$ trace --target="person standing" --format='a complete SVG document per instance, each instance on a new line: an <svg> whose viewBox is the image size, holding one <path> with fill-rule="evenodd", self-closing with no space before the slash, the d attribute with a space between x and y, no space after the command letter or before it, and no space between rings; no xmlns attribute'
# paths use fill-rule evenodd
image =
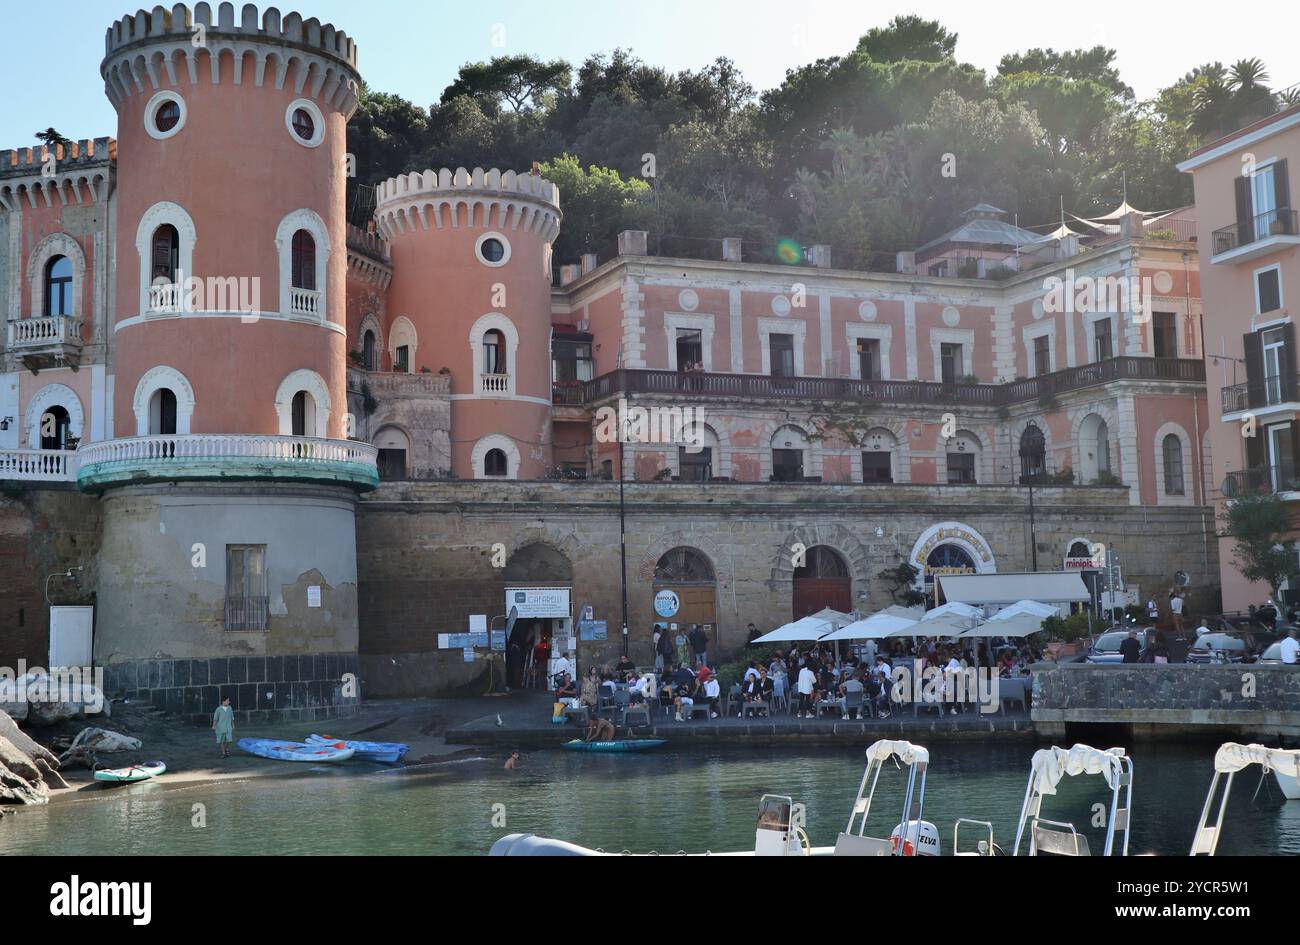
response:
<svg viewBox="0 0 1300 945"><path fill-rule="evenodd" d="M1300 629L1292 627L1287 636L1280 645L1282 663L1290 665L1294 665L1300 662Z"/></svg>
<svg viewBox="0 0 1300 945"><path fill-rule="evenodd" d="M1122 656L1122 662L1127 664L1140 662L1141 654L1141 645L1137 638L1137 631L1134 629L1130 629L1126 638L1121 643L1119 649Z"/></svg>
<svg viewBox="0 0 1300 945"><path fill-rule="evenodd" d="M684 666L690 664L689 643L689 639L682 625L678 625L675 635L674 641L676 654L676 662Z"/></svg>
<svg viewBox="0 0 1300 945"><path fill-rule="evenodd" d="M1159 615L1159 609L1154 593L1149 599L1146 606L1149 621L1152 626L1156 625Z"/></svg>
<svg viewBox="0 0 1300 945"><path fill-rule="evenodd" d="M664 663L664 657L660 647L661 640L663 635L660 628L656 625L652 631L652 640L655 657L655 673L662 674Z"/></svg>
<svg viewBox="0 0 1300 945"><path fill-rule="evenodd" d="M812 696L817 683L817 676L809 664L805 663L800 670L797 681L799 697L799 718L807 717L812 705Z"/></svg>
<svg viewBox="0 0 1300 945"><path fill-rule="evenodd" d="M747 646L752 646L760 634L754 623L750 622L747 627Z"/></svg>
<svg viewBox="0 0 1300 945"><path fill-rule="evenodd" d="M1181 634L1183 630L1183 601L1182 597L1176 589L1170 592L1170 606L1175 632Z"/></svg>
<svg viewBox="0 0 1300 945"><path fill-rule="evenodd" d="M656 673L662 677L665 669L670 669L674 655L674 645L667 628L659 628L656 661Z"/></svg>
<svg viewBox="0 0 1300 945"><path fill-rule="evenodd" d="M221 757L225 758L230 756L229 748L234 739L234 729L233 710L230 697L224 697L214 712L212 726Z"/></svg>
<svg viewBox="0 0 1300 945"><path fill-rule="evenodd" d="M693 624L690 632L689 639L697 665L707 665L708 635L699 624Z"/></svg>

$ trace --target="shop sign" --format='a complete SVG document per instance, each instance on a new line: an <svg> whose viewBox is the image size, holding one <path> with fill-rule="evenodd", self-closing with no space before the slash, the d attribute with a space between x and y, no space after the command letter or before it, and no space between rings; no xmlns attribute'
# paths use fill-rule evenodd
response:
<svg viewBox="0 0 1300 945"><path fill-rule="evenodd" d="M505 593L505 608L508 613L512 607L516 608L518 618L548 618L567 617L571 614L570 587L548 587L546 588L508 588Z"/></svg>
<svg viewBox="0 0 1300 945"><path fill-rule="evenodd" d="M656 614L661 617L670 617L678 613L680 606L680 599L674 591L664 588L656 593L654 599L654 606Z"/></svg>

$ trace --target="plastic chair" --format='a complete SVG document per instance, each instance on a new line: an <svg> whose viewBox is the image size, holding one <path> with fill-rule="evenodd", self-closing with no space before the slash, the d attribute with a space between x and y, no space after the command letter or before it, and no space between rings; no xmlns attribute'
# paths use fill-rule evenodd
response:
<svg viewBox="0 0 1300 945"><path fill-rule="evenodd" d="M773 679L773 688L772 705L774 709L786 708L787 714L789 710L789 701L786 694L786 682L784 678L778 675Z"/></svg>

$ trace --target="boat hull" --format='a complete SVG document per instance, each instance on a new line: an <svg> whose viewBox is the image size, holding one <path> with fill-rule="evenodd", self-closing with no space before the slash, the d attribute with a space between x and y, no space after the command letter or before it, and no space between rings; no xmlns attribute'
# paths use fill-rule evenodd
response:
<svg viewBox="0 0 1300 945"><path fill-rule="evenodd" d="M345 761L354 756L354 750L332 744L323 744L303 743L281 740L253 738L242 738L237 743L241 750L259 757L290 762L329 763Z"/></svg>
<svg viewBox="0 0 1300 945"><path fill-rule="evenodd" d="M1278 782L1283 795L1289 800L1300 799L1300 780L1291 776L1275 770L1274 774Z"/></svg>
<svg viewBox="0 0 1300 945"><path fill-rule="evenodd" d="M649 749L665 744L667 740L659 739L625 739L627 740L585 742L580 740L572 740L563 744L564 748L568 750L609 753L629 752Z"/></svg>
<svg viewBox="0 0 1300 945"><path fill-rule="evenodd" d="M166 771L166 764L160 761L149 761L139 764L113 769L104 769L95 772L93 776L94 780L108 783L134 783L152 778Z"/></svg>
<svg viewBox="0 0 1300 945"><path fill-rule="evenodd" d="M390 764L398 763L410 750L408 745L400 743L393 743L338 739L312 733L306 741L313 744L335 744L341 741L346 748L354 749L354 758L362 760Z"/></svg>

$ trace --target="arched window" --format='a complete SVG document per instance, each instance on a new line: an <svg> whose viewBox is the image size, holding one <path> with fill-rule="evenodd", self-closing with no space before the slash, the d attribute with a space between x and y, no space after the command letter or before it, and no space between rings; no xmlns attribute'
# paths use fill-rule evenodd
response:
<svg viewBox="0 0 1300 945"><path fill-rule="evenodd" d="M487 451L484 458L484 475L491 477L505 477L508 473L508 462L504 451L498 448L494 448Z"/></svg>
<svg viewBox="0 0 1300 945"><path fill-rule="evenodd" d="M805 454L808 444L806 435L799 429L792 427L781 427L772 438L772 468L771 481L784 482L799 482L805 479Z"/></svg>
<svg viewBox="0 0 1300 945"><path fill-rule="evenodd" d="M376 339L373 331L368 330L363 334L362 345L362 359L365 370L370 371L374 371L378 369L375 362L376 346Z"/></svg>
<svg viewBox="0 0 1300 945"><path fill-rule="evenodd" d="M689 584L712 584L715 580L714 571L708 559L696 549L682 546L672 549L661 556L656 565L654 577L654 583Z"/></svg>
<svg viewBox="0 0 1300 945"><path fill-rule="evenodd" d="M1045 440L1044 434L1035 423L1030 422L1023 432L1020 439L1019 453L1021 462L1021 475L1022 481L1034 481L1046 475Z"/></svg>
<svg viewBox="0 0 1300 945"><path fill-rule="evenodd" d="M1185 495L1182 440L1175 434L1168 434L1162 441L1164 484L1165 495Z"/></svg>
<svg viewBox="0 0 1300 945"><path fill-rule="evenodd" d="M894 434L886 429L875 429L868 432L862 442L862 478L864 483L892 483L894 479L894 457L898 443Z"/></svg>
<svg viewBox="0 0 1300 945"><path fill-rule="evenodd" d="M300 229L294 232L292 240L291 273L291 285L295 288L316 291L316 251L315 240L307 230Z"/></svg>
<svg viewBox="0 0 1300 945"><path fill-rule="evenodd" d="M304 390L300 390L294 394L291 404L291 434L295 436L316 436L315 401L311 394Z"/></svg>
<svg viewBox="0 0 1300 945"><path fill-rule="evenodd" d="M72 314L72 282L73 270L71 261L66 256L56 255L49 260L45 268L44 316L48 317L53 316L66 316Z"/></svg>
<svg viewBox="0 0 1300 945"><path fill-rule="evenodd" d="M1109 436L1107 425L1103 419L1099 424L1097 430L1096 452L1097 458L1097 470L1099 475L1111 473Z"/></svg>
<svg viewBox="0 0 1300 945"><path fill-rule="evenodd" d="M977 482L977 469L980 446L979 440L971 433L959 430L956 435L949 437L946 442L947 482L951 484L973 484Z"/></svg>
<svg viewBox="0 0 1300 945"><path fill-rule="evenodd" d="M150 285L173 285L177 281L179 265L179 235L176 227L170 224L162 224L155 229L151 241Z"/></svg>
<svg viewBox="0 0 1300 945"><path fill-rule="evenodd" d="M66 448L70 430L70 417L68 411L60 405L50 406L40 418L40 448L44 450L62 450Z"/></svg>
<svg viewBox="0 0 1300 945"><path fill-rule="evenodd" d="M150 435L174 435L177 431L177 399L175 393L169 388L164 388L157 389L150 398L149 407L149 425L148 430Z"/></svg>
<svg viewBox="0 0 1300 945"><path fill-rule="evenodd" d="M483 373L490 375L504 375L509 374L506 361L506 345L503 333L496 329L491 329L483 335Z"/></svg>

